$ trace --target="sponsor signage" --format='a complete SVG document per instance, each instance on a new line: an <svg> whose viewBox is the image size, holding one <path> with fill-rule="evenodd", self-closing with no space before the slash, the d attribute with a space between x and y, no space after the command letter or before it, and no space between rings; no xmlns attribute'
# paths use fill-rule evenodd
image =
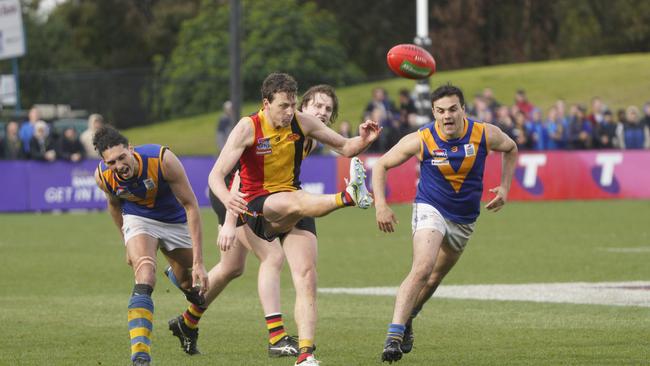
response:
<svg viewBox="0 0 650 366"><path fill-rule="evenodd" d="M650 151L636 151L605 150L577 152L520 152L508 200L577 200L600 199L650 199L650 171L644 168L650 166ZM99 161L88 160L78 163L58 162L50 163L30 161L0 161L0 212L65 210L72 209L102 209L106 207L106 199L103 192L96 187L93 173ZM330 156L312 156L302 163L300 180L304 190L314 193L337 193L345 188L344 178L348 176L350 159ZM414 158L388 172L386 196L390 203L410 203L415 196L419 175L419 162ZM209 207L207 178L215 160L209 157L187 157L181 159L200 205ZM499 185L501 173L501 155L493 152L487 158L484 176L484 189L483 200L489 200L492 196L488 189ZM362 155L367 171L367 186L371 190L372 166L379 160L379 155Z"/></svg>
<svg viewBox="0 0 650 366"><path fill-rule="evenodd" d="M2 177L0 181L0 212L68 210L73 209L106 209L106 198L104 193L95 185L94 172L98 165L99 160L88 160L77 163L72 163L59 161L50 163L31 161L0 161L0 170ZM306 191L317 193L336 193L336 157L310 157L303 162L301 178L302 186ZM215 160L210 157L187 157L181 159L200 206L210 206L207 179Z"/></svg>
<svg viewBox="0 0 650 366"><path fill-rule="evenodd" d="M21 8L19 0L0 0L0 60L20 57L25 54L25 46L23 26Z"/></svg>
<svg viewBox="0 0 650 366"><path fill-rule="evenodd" d="M650 151L640 150L600 150L586 151L520 152L508 200L579 200L602 199L650 199L650 171L644 168L650 166ZM415 196L419 173L419 161L413 158L402 165L389 171L386 186L386 198L391 203L411 202ZM487 190L499 185L501 174L501 153L491 153L487 158L484 173L484 186L483 201L489 200L493 195ZM371 155L363 157L367 170L368 184L372 175L371 167L380 156ZM349 159L340 158L338 173L341 178L347 176ZM338 182L338 189L344 189L342 178Z"/></svg>

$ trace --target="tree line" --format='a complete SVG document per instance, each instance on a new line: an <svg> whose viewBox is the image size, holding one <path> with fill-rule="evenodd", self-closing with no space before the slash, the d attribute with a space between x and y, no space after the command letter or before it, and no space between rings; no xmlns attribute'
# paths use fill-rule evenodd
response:
<svg viewBox="0 0 650 366"><path fill-rule="evenodd" d="M216 110L228 97L229 0L101 0L78 0L61 3L47 17L37 14L39 0L23 0L23 18L27 41L27 55L20 60L22 104L77 102L76 107L103 113L122 126ZM641 0L429 0L429 35L432 40L431 52L443 70L480 66L626 52L646 52L650 50L650 1ZM259 84L268 72L280 70L292 73L304 87L323 82L340 86L392 76L385 65L385 52L396 43L412 43L415 32L415 1L373 0L242 0L242 69L244 98L257 99ZM11 63L0 60L0 72L11 73Z"/></svg>

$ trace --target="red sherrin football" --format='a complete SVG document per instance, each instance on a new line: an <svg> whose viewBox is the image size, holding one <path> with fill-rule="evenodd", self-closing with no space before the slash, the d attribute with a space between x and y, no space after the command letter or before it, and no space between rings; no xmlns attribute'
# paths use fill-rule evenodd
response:
<svg viewBox="0 0 650 366"><path fill-rule="evenodd" d="M434 73L436 69L436 64L434 59L430 53L424 49L416 45L410 44L400 44L391 48L387 54L387 63L390 69L399 76L411 79L423 79L428 77Z"/></svg>

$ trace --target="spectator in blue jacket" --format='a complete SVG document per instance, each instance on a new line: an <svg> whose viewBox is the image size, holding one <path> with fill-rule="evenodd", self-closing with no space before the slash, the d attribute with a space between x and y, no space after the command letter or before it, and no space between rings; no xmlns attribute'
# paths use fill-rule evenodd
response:
<svg viewBox="0 0 650 366"><path fill-rule="evenodd" d="M570 122L569 131L569 138L570 148L580 150L592 148L592 142L593 128L591 122L587 119L585 106L577 106L573 111L573 115Z"/></svg>
<svg viewBox="0 0 650 366"><path fill-rule="evenodd" d="M28 120L23 122L20 127L19 134L25 153L29 153L30 147L30 141L34 135L34 131L36 123L40 120L40 113L36 107L32 107L28 114ZM46 127L49 133L49 128L46 124Z"/></svg>
<svg viewBox="0 0 650 366"><path fill-rule="evenodd" d="M566 139L564 119L559 115L557 106L552 106L547 113L547 118L544 126L548 137L547 144L547 149L552 150L561 149L565 148L566 144Z"/></svg>
<svg viewBox="0 0 650 366"><path fill-rule="evenodd" d="M650 131L647 125L642 124L641 122L639 109L635 106L630 106L626 109L625 118L626 120L619 129L619 137L622 143L622 148L627 149L646 149L650 148Z"/></svg>
<svg viewBox="0 0 650 366"><path fill-rule="evenodd" d="M542 113L539 108L535 108L531 113L531 118L526 124L529 134L531 140L530 143L531 148L535 150L543 150L547 149L548 141L548 131L542 118Z"/></svg>

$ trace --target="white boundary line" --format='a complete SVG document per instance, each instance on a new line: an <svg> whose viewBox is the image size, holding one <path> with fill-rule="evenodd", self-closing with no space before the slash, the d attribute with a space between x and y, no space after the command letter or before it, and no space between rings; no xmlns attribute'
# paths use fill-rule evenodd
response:
<svg viewBox="0 0 650 366"><path fill-rule="evenodd" d="M650 246L644 246L642 247L635 247L621 248L615 247L599 248L599 250L608 252L613 253L623 253L627 254L634 253L650 253Z"/></svg>
<svg viewBox="0 0 650 366"><path fill-rule="evenodd" d="M650 307L650 281L632 281L630 282L610 282L590 283L586 282L562 283L512 284L477 285L441 285L433 296L443 298L506 301L520 301L560 303L625 306ZM322 288L317 291L326 294L345 294L379 296L396 296L397 287L367 287L365 288Z"/></svg>

